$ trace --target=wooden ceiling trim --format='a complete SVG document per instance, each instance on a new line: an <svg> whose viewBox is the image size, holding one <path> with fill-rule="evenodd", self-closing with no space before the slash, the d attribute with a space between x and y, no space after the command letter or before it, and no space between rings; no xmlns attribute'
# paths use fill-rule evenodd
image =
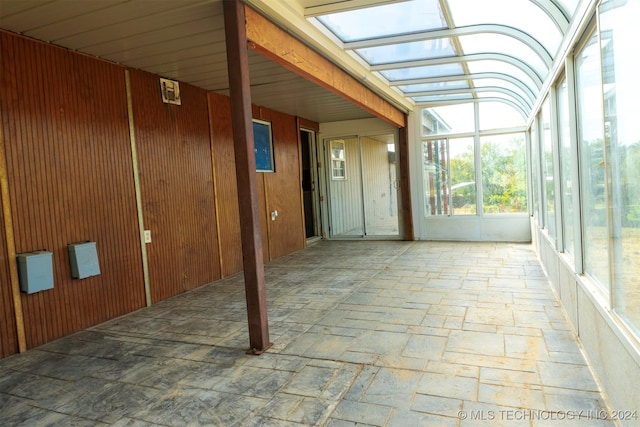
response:
<svg viewBox="0 0 640 427"><path fill-rule="evenodd" d="M245 6L247 39L249 40L248 47L297 74L313 82L339 96L348 100L374 115L398 127L403 127L405 122L405 114L334 64L277 26L249 7Z"/></svg>

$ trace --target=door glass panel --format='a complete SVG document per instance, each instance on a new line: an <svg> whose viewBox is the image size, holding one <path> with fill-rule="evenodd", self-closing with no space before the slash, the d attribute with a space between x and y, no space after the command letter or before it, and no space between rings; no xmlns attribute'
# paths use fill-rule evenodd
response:
<svg viewBox="0 0 640 427"><path fill-rule="evenodd" d="M397 236L399 232L398 211L398 191L395 144L394 135L389 135L332 139L328 143L330 160L339 157L344 166L339 170L339 179L332 176L329 180L330 235L336 237ZM338 154L336 148L340 149Z"/></svg>
<svg viewBox="0 0 640 427"><path fill-rule="evenodd" d="M329 141L329 147L331 147L331 159L336 153L332 153L335 147L343 148L340 154L344 161L344 169L339 171L340 179L330 179L330 198L331 226L330 231L332 236L364 236L364 224L362 210L362 184L360 170L360 158L358 137L342 138Z"/></svg>
<svg viewBox="0 0 640 427"><path fill-rule="evenodd" d="M387 136L361 137L361 144L364 193L364 210L366 229L366 235L398 235L399 231L398 224L398 210L396 164L396 153L392 135Z"/></svg>

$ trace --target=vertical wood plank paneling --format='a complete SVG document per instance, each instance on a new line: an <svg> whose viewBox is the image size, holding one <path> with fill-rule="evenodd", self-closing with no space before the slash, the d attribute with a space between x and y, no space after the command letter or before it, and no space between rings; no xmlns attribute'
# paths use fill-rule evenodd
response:
<svg viewBox="0 0 640 427"><path fill-rule="evenodd" d="M266 214L270 223L269 234L269 248L270 260L304 248L305 234L303 218L301 214L302 196L302 181L300 173L301 160L299 156L298 135L298 125L295 117L263 108L263 118L271 122L274 142L274 151L275 173L264 173L266 198ZM275 221L271 220L270 212L278 210L278 215Z"/></svg>
<svg viewBox="0 0 640 427"><path fill-rule="evenodd" d="M159 77L139 71L131 71L131 79L134 123L136 135L145 228L151 230L152 241L147 247L152 301L156 302L221 278L218 251L209 122L206 91L184 84L180 84L181 105L164 104L161 98Z"/></svg>
<svg viewBox="0 0 640 427"><path fill-rule="evenodd" d="M118 66L1 31L0 101L17 253L43 249L53 251L55 289L30 295L22 294L28 348L33 347L144 306L144 287L129 136L124 71ZM158 77L134 70L131 75L145 227L152 230L152 243L147 245L154 302L242 270L242 258L229 99L181 84L182 106L172 106L161 103ZM276 173L259 173L258 183L265 261L304 248L298 131L295 118L260 107L258 116L272 122ZM7 268L6 243L0 238L0 337L0 358L16 351L15 322L7 286ZM96 241L102 275L81 280L70 279L67 244L85 240ZM278 209L278 220L271 222L270 211ZM216 177L215 198L213 181Z"/></svg>
<svg viewBox="0 0 640 427"><path fill-rule="evenodd" d="M6 240L4 230L0 234L0 359L19 351L16 330L15 311L14 311L9 270ZM4 215L0 209L0 224L4 225ZM2 126L6 128L7 122L3 120Z"/></svg>
<svg viewBox="0 0 640 427"><path fill-rule="evenodd" d="M54 269L54 289L30 295L22 294L28 347L33 347L141 307L144 301L136 218L123 72L121 67L7 33L1 32L2 71L0 107L6 117L2 123L5 135L10 191L17 253L45 249L53 251ZM70 242L96 241L102 275L80 280L71 279L67 247Z"/></svg>
<svg viewBox="0 0 640 427"><path fill-rule="evenodd" d="M13 227L6 225L4 212L10 208L5 203L4 198L7 190L5 178L3 178L2 187L2 209L0 209L0 242L0 358L2 358L20 351L20 342L17 331L16 312L20 312L20 306L14 308L14 294L9 261L9 248L8 241L12 240L13 231ZM0 161L4 163L0 167L3 171L3 176L6 175L6 164L4 135L4 129L9 128L9 122L1 109L0 111L0 152L4 153L0 157ZM2 63L6 58L0 56L0 70L2 70ZM2 40L0 40L1 47Z"/></svg>
<svg viewBox="0 0 640 427"><path fill-rule="evenodd" d="M231 122L231 110L229 98L218 94L208 93L210 113L211 139L214 161L214 168L216 179L216 199L220 245L222 252L220 256L222 263L222 275L227 276L243 270L239 217L237 185L235 175L235 161L233 143L233 134Z"/></svg>
<svg viewBox="0 0 640 427"><path fill-rule="evenodd" d="M263 241L263 252L266 262L304 247L304 227L301 213L302 195L300 171L297 122L295 117L281 113L263 107L253 106L253 117L268 121L272 123L274 160L276 169L275 173L258 173L257 185L260 209ZM230 120L230 108L228 98L218 94L209 94L211 128L215 161L218 213L221 244L224 275L232 274L242 270L241 246L237 201L237 189L235 181L235 164L233 150L233 138ZM277 209L279 216L275 221L271 221L271 213Z"/></svg>

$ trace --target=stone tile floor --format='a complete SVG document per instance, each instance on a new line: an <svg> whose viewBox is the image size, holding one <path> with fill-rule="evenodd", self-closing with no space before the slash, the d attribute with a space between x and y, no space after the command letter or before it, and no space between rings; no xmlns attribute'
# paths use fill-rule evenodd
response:
<svg viewBox="0 0 640 427"><path fill-rule="evenodd" d="M21 354L0 360L0 426L55 426L277 426L288 427L314 425L336 427L359 426L602 426L614 424L596 417L606 405L577 342L529 244L402 242L322 242L265 266L272 349L260 356L245 355L248 340L242 275L236 275Z"/></svg>

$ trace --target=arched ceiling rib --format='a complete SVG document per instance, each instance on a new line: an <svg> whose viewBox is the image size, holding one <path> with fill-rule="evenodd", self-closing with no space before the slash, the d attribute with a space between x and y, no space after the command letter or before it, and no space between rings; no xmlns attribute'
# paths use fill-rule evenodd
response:
<svg viewBox="0 0 640 427"><path fill-rule="evenodd" d="M538 56L548 67L551 65L553 58L541 43L529 34L515 28L502 25L490 24L479 24L463 27L459 27L450 29L416 33L349 42L343 44L344 50L355 50L365 48L406 43L411 42L433 40L458 36L470 35L488 33L499 34L511 37L524 43L535 52Z"/></svg>
<svg viewBox="0 0 640 427"><path fill-rule="evenodd" d="M475 61L491 60L495 60L507 63L515 66L524 72L540 87L543 80L532 67L525 63L521 60L504 54L496 53L480 53L477 54L438 58L403 62L389 63L371 66L371 71L379 71L396 69L448 64L457 63L463 63Z"/></svg>
<svg viewBox="0 0 640 427"><path fill-rule="evenodd" d="M500 73L489 72L485 73L472 73L463 76L459 75L432 78L399 80L390 82L390 86L394 87L401 86L407 87L433 84L433 85L464 81L465 78L475 81L487 79L496 79L503 80L519 88L526 96L532 105L535 100L535 94L529 87L520 80L512 76ZM406 90L406 92L413 94L411 90Z"/></svg>

